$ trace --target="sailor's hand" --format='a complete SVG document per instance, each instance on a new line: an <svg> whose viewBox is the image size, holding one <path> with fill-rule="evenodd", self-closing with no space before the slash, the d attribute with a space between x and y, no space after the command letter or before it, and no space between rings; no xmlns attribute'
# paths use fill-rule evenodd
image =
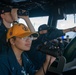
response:
<svg viewBox="0 0 76 75"><path fill-rule="evenodd" d="M18 19L18 17L17 12L18 8L13 8L11 11L11 16L12 14L13 21L17 21Z"/></svg>
<svg viewBox="0 0 76 75"><path fill-rule="evenodd" d="M49 67L56 59L57 58L50 55L46 55L46 62L49 63Z"/></svg>

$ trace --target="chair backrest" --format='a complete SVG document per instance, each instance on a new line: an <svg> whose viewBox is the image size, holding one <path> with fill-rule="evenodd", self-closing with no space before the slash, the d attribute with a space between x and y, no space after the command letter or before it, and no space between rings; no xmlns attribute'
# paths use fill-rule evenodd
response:
<svg viewBox="0 0 76 75"><path fill-rule="evenodd" d="M50 67L48 70L49 71L57 74L61 74L63 71L64 66L66 62L66 60L64 56L59 56L56 60Z"/></svg>
<svg viewBox="0 0 76 75"><path fill-rule="evenodd" d="M76 56L76 37L74 37L66 47L65 47L63 55L66 59L66 63L71 62Z"/></svg>

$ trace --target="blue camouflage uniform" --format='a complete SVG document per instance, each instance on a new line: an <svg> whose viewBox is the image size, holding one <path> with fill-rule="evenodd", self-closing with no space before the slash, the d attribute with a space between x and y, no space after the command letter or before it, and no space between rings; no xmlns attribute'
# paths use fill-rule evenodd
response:
<svg viewBox="0 0 76 75"><path fill-rule="evenodd" d="M14 54L14 53L10 47L8 51L9 52L4 53L6 54L1 54L0 57L0 75L35 75L35 72L34 67L31 62L28 58L27 55L22 53L22 66L20 66Z"/></svg>
<svg viewBox="0 0 76 75"><path fill-rule="evenodd" d="M6 37L7 29L2 22L0 25L0 53L3 52L5 52L5 50L7 47Z"/></svg>
<svg viewBox="0 0 76 75"><path fill-rule="evenodd" d="M63 32L63 31L56 28L51 27L48 31L48 32L45 37L47 40L52 40L57 38L58 37L64 36L66 34L64 33Z"/></svg>

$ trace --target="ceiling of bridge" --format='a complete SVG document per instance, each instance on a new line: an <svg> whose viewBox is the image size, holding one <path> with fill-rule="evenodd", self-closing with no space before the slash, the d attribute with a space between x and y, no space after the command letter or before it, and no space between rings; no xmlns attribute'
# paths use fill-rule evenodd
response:
<svg viewBox="0 0 76 75"><path fill-rule="evenodd" d="M76 13L76 4L75 0L0 0L0 8L4 6L9 6L18 8L25 9L30 11L30 16L34 17L35 16L45 16L51 14L60 15L64 14L62 13L69 14Z"/></svg>

